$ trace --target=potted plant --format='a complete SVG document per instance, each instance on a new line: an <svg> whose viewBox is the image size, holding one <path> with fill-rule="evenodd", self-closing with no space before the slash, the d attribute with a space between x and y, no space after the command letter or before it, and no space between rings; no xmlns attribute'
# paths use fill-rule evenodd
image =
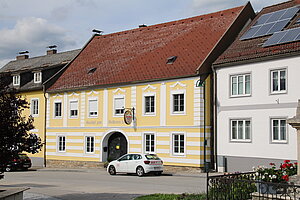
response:
<svg viewBox="0 0 300 200"><path fill-rule="evenodd" d="M259 167L253 169L256 171L255 176L255 180L257 180L257 186L258 192L265 194L266 193L272 194L276 194L277 192L278 184L275 183L279 183L288 184L289 178L289 177L294 175L297 174L297 168L298 164L297 163L293 163L292 164L290 160L285 160L283 164L281 164L279 169L277 169L275 164L274 163L270 163L270 167L259 166Z"/></svg>

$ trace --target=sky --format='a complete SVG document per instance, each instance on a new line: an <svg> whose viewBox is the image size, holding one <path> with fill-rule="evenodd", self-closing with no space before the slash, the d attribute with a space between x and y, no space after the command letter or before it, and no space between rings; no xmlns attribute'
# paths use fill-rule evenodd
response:
<svg viewBox="0 0 300 200"><path fill-rule="evenodd" d="M93 35L92 30L95 29L102 30L103 34L107 34L137 28L141 24L152 25L182 19L244 5L249 1L247 0L25 0L0 0L0 67L4 66L8 62L15 59L19 52L28 50L30 57L45 55L48 45L57 45L58 52L82 48ZM263 7L286 1L288 0L250 0L255 11L260 11Z"/></svg>

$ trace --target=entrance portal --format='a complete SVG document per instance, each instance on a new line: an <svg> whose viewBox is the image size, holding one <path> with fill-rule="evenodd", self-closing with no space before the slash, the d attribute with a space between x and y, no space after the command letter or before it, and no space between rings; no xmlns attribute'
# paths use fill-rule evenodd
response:
<svg viewBox="0 0 300 200"><path fill-rule="evenodd" d="M118 132L115 132L109 137L108 142L108 152L107 160L110 161L114 160L125 154L127 154L127 141L125 137L122 133Z"/></svg>

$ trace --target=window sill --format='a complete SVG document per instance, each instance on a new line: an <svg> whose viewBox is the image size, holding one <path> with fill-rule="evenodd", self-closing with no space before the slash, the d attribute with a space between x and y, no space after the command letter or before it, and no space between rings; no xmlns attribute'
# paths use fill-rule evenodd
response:
<svg viewBox="0 0 300 200"><path fill-rule="evenodd" d="M281 140L275 140L271 141L271 144L287 144L289 143L285 140L279 141Z"/></svg>
<svg viewBox="0 0 300 200"><path fill-rule="evenodd" d="M230 140L231 143L252 143L252 141L250 140Z"/></svg>
<svg viewBox="0 0 300 200"><path fill-rule="evenodd" d="M230 98L238 98L247 97L251 97L251 94L244 94L242 95L231 95Z"/></svg>
<svg viewBox="0 0 300 200"><path fill-rule="evenodd" d="M287 94L287 93L286 89L285 91L273 92L270 93L270 95L274 95Z"/></svg>

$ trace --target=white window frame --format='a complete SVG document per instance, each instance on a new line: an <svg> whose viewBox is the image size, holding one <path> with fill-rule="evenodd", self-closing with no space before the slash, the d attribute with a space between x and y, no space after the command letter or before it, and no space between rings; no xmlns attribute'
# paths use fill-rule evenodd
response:
<svg viewBox="0 0 300 200"><path fill-rule="evenodd" d="M282 94L287 93L288 81L287 83L288 79L288 72L286 66L285 68L271 69L270 70L270 93L273 94ZM285 71L285 90L280 90L280 85L281 87L280 80L280 73L281 71ZM273 72L277 72L278 74L278 90L275 90L274 92L273 83Z"/></svg>
<svg viewBox="0 0 300 200"><path fill-rule="evenodd" d="M270 118L270 122L271 142L274 143L287 143L288 141L288 133L287 118L285 117L273 117L275 118ZM274 132L273 121L274 121L277 120L279 121L279 130L278 135L279 139L277 140L275 140L273 136L274 136ZM281 136L281 129L280 122L284 120L285 122L285 139L282 139Z"/></svg>
<svg viewBox="0 0 300 200"><path fill-rule="evenodd" d="M171 93L170 96L170 102L171 100L170 107L171 115L185 115L186 113L187 108L186 105L186 90L174 90L169 93ZM178 95L179 94L183 94L184 96L184 110L182 111L174 111L174 95Z"/></svg>
<svg viewBox="0 0 300 200"><path fill-rule="evenodd" d="M57 152L66 152L66 136L62 135L58 135L57 138ZM61 145L60 140L60 138L64 138L63 144L64 146L62 147L65 147L61 150L60 146L61 148L60 143Z"/></svg>
<svg viewBox="0 0 300 200"><path fill-rule="evenodd" d="M20 86L20 75L13 75L13 86Z"/></svg>
<svg viewBox="0 0 300 200"><path fill-rule="evenodd" d="M244 73L242 74L238 74L230 75L230 97L242 97L251 96L252 92L252 78L251 73ZM239 77L243 77L243 90L242 94L238 94L239 88L239 84L238 79ZM250 80L249 88L250 86L249 90L250 90L248 95L246 92L246 76L249 76L249 82ZM233 94L233 78L236 78L237 82L236 85L237 83L236 90L236 94Z"/></svg>
<svg viewBox="0 0 300 200"><path fill-rule="evenodd" d="M88 114L87 112L88 118L97 118L99 114L99 105L98 98L96 97L92 97L94 98L88 98ZM96 110L92 111L90 106L90 102L92 101L96 101ZM92 115L91 115L91 112L95 112L98 114Z"/></svg>
<svg viewBox="0 0 300 200"><path fill-rule="evenodd" d="M79 105L78 99L72 99L70 100L69 101L69 117L70 119L74 119L78 118L79 114L79 108L78 107L79 107L78 103ZM71 102L77 102L77 114L76 116L71 116Z"/></svg>
<svg viewBox="0 0 300 200"><path fill-rule="evenodd" d="M156 153L156 134L153 132L145 132L143 135L143 145L144 153ZM153 140L154 145L154 149L155 150L151 151L151 142L153 141L150 141L150 151L147 151L146 148L147 147L146 142L147 142L146 139L146 135L153 135L154 139Z"/></svg>
<svg viewBox="0 0 300 200"><path fill-rule="evenodd" d="M34 72L34 83L41 83L42 81L42 72Z"/></svg>
<svg viewBox="0 0 300 200"><path fill-rule="evenodd" d="M63 105L61 100L55 100L53 103L53 118L57 119L61 119L63 115ZM61 103L61 116L56 116L56 103Z"/></svg>
<svg viewBox="0 0 300 200"><path fill-rule="evenodd" d="M186 150L187 144L186 137L186 133L182 132L172 132L171 137L171 143L172 145L170 146L171 150L170 152L172 152L172 156L177 156L182 157L186 156ZM183 153L177 152L175 152L175 143L174 139L175 135L182 135L184 139L184 151ZM179 148L180 150L180 146L179 144Z"/></svg>
<svg viewBox="0 0 300 200"><path fill-rule="evenodd" d="M230 126L229 125L230 131L229 129L230 137L230 141L233 142L244 142L248 143L252 141L252 119L250 118L237 118L235 119L231 119L229 120ZM246 139L246 121L250 121L250 126L249 139ZM239 122L243 122L242 139L238 138L239 137L239 133L238 126ZM236 121L237 126L236 133L236 138L233 138L233 121Z"/></svg>
<svg viewBox="0 0 300 200"><path fill-rule="evenodd" d="M86 135L85 138L85 153L88 154L94 154L95 152L95 136ZM91 144L88 150L88 142L92 142L87 140L89 139L87 138L93 138L93 143L91 147ZM94 151L91 151L92 150Z"/></svg>
<svg viewBox="0 0 300 200"><path fill-rule="evenodd" d="M32 117L38 117L39 115L39 106L40 108L39 103L39 98L32 98L31 101L30 108ZM35 106L34 102L37 102L37 108L36 110Z"/></svg>
<svg viewBox="0 0 300 200"><path fill-rule="evenodd" d="M156 110L157 104L156 106L157 102L156 99L156 95L155 91L154 93L150 92L152 93L143 93L142 106L143 112L143 116L156 116ZM146 112L146 97L151 97L153 96L154 98L154 112Z"/></svg>
<svg viewBox="0 0 300 200"><path fill-rule="evenodd" d="M113 100L113 116L116 117L123 117L124 115L126 102L125 95L114 95ZM116 108L115 101L115 99L121 99L122 97L124 102L123 107L124 110L123 113L119 114L116 114L116 109L120 109L121 108Z"/></svg>

